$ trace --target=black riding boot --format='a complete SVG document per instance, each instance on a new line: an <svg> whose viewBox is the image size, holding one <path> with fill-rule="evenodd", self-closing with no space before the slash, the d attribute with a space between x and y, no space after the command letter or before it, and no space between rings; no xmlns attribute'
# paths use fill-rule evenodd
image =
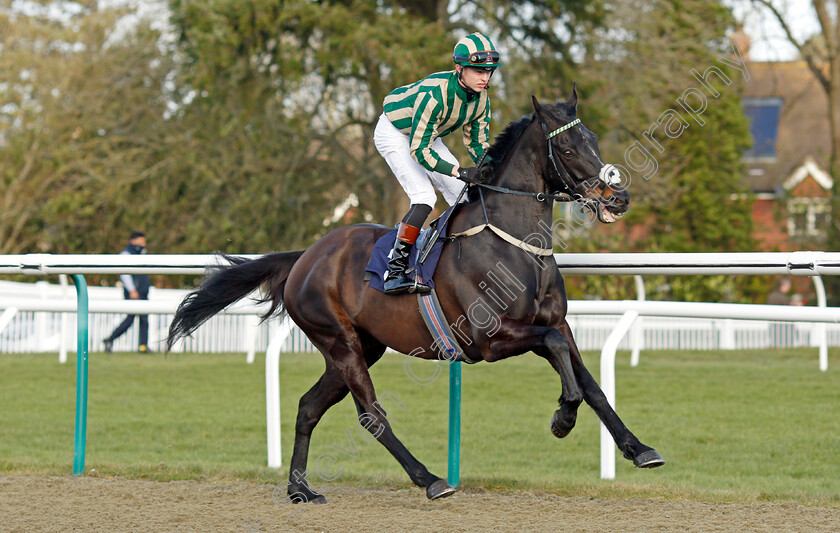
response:
<svg viewBox="0 0 840 533"><path fill-rule="evenodd" d="M398 235L388 261L388 270L384 285L385 294L393 295L407 293L414 293L425 294L431 292L431 287L422 283L416 283L414 279L405 273L408 266L410 254L420 229L401 223Z"/></svg>

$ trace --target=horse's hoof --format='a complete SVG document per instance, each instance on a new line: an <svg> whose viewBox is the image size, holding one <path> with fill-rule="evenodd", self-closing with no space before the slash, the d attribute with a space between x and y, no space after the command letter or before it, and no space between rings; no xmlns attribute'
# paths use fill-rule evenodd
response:
<svg viewBox="0 0 840 533"><path fill-rule="evenodd" d="M428 499L433 500L449 496L457 490L449 484L445 479L438 479L426 488L426 491Z"/></svg>
<svg viewBox="0 0 840 533"><path fill-rule="evenodd" d="M651 449L636 456L633 460L636 467L641 468L655 468L665 464L664 458L659 454L655 450Z"/></svg>
<svg viewBox="0 0 840 533"><path fill-rule="evenodd" d="M310 503L318 505L323 504L327 504L327 500L324 496L319 494L315 497L309 500L309 504Z"/></svg>
<svg viewBox="0 0 840 533"><path fill-rule="evenodd" d="M311 503L316 504L326 504L327 502L326 498L321 494L316 493L307 488L289 492L288 497L289 501L294 504L304 503L305 504Z"/></svg>
<svg viewBox="0 0 840 533"><path fill-rule="evenodd" d="M558 438L563 438L567 436L575 426L575 418L574 416L570 424L568 422L564 423L561 419L562 414L560 410L556 410L553 416L550 424L550 428L553 435Z"/></svg>

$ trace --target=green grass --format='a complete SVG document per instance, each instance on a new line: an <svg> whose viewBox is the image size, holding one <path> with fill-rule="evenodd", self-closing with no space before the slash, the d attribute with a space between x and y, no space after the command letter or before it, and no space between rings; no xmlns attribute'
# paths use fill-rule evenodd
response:
<svg viewBox="0 0 840 533"><path fill-rule="evenodd" d="M560 392L560 380L547 363L531 354L498 363L463 367L461 486L485 489L537 489L561 494L614 498L651 497L708 501L795 501L810 505L840 507L840 440L838 351L830 352L831 369L820 373L815 349L695 352L643 352L639 368L629 368L627 353L619 354L617 373L618 411L631 431L663 455L669 463L657 470L638 470L618 455L616 481L599 480L599 427L593 411L582 405L576 429L562 441L551 436L548 424ZM94 475L159 479L232 479L279 483L287 473L266 468L264 360L247 366L242 355L109 355L91 355L86 470L96 469ZM67 475L72 471L75 388L75 363L60 365L55 354L23 355L0 354L0 473ZM446 476L448 379L446 369L429 385L419 385L407 377L402 355L388 355L372 369L378 393L391 392L406 406L403 411L393 402L384 401L398 438L437 475ZM342 473L334 483L408 486L407 476L380 444L363 439L355 429L355 408L349 397L327 413L313 435L310 468L321 454L331 453L340 460L329 471ZM284 354L280 360L283 462L289 464L298 399L323 371L323 360L318 354ZM358 458L339 454L330 445L348 447L348 428L358 449ZM431 362L417 362L411 367L417 375L431 376L435 368ZM598 378L598 353L585 354L590 371Z"/></svg>

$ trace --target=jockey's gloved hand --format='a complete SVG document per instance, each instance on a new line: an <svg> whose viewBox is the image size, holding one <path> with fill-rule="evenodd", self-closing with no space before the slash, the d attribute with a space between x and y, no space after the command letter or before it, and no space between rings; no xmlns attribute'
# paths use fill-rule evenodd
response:
<svg viewBox="0 0 840 533"><path fill-rule="evenodd" d="M480 184L487 183L492 175L485 172L476 167L460 167L458 171L458 179L459 179L467 183L476 184Z"/></svg>

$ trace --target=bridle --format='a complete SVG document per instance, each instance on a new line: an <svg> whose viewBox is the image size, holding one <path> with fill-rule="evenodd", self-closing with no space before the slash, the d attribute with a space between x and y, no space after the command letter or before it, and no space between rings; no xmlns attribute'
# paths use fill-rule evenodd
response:
<svg viewBox="0 0 840 533"><path fill-rule="evenodd" d="M558 161L555 156L551 139L555 136L562 132L570 129L581 123L580 118L575 118L574 120L560 127L549 133L547 126L541 119L540 124L543 131L547 147L547 159L552 165L548 168L553 169L555 175L559 178L563 188L560 192L565 193L574 200L582 198L581 194L577 192L577 187L568 170L561 160L558 166ZM580 183L585 183L590 180L586 180Z"/></svg>
<svg viewBox="0 0 840 533"><path fill-rule="evenodd" d="M482 190L486 189L500 193L531 197L539 201L577 202L597 213L597 209L612 200L604 197L606 190L613 188L620 180L617 168L610 164L603 165L598 175L582 181L576 185L565 165L554 156L551 138L582 123L577 118L549 133L546 124L540 120L547 145L547 157L550 164L549 171L553 170L562 185L562 189L551 193L540 192L536 193L511 189L495 185L476 183L482 207L485 223L446 237L445 241L451 241L476 234L487 228L509 243L540 256L552 255L552 248L538 248L512 236L490 223ZM597 187L601 181L604 185L598 199L587 198L578 191L582 187ZM451 209L438 223L426 243L432 243L436 241L440 232L439 228L444 226L452 212ZM427 244L420 253L418 263L423 263L431 250L431 245ZM457 205L471 185L467 183L463 188L454 205ZM477 167L481 167L487 152L485 152L477 163Z"/></svg>
<svg viewBox="0 0 840 533"><path fill-rule="evenodd" d="M610 164L604 165L597 176L591 177L575 184L567 167L555 156L551 139L560 133L583 123L578 117L550 132L544 122L540 119L540 125L542 129L547 146L547 158L550 163L549 172L553 171L561 185L561 189L552 193L536 193L516 190L488 184L477 184L482 188L505 194L510 194L533 197L539 201L576 202L595 211L598 206L608 201L603 195L619 181L617 168ZM596 199L585 197L580 191L581 187L585 191L599 186L602 182L604 186L601 190L600 197Z"/></svg>

